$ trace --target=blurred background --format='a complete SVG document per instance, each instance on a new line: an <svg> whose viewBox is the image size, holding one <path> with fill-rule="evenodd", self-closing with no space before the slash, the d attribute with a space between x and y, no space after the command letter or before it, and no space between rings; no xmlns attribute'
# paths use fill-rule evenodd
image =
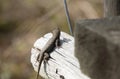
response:
<svg viewBox="0 0 120 79"><path fill-rule="evenodd" d="M30 62L31 48L32 48L35 41L39 38L46 33L51 31L52 30L57 26L58 28L59 26L62 31L69 33L69 31L67 23L64 9L63 4L63 0L0 0L0 79L35 79L36 77L36 73L33 68ZM102 18L103 16L103 5L102 0L67 0L69 10L72 23L73 26L75 26L75 22L78 20L87 19L91 19Z"/></svg>

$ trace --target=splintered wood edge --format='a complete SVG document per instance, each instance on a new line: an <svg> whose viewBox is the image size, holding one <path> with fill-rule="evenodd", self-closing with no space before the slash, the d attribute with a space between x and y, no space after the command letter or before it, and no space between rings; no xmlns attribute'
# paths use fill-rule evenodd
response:
<svg viewBox="0 0 120 79"><path fill-rule="evenodd" d="M77 59L74 55L74 38L68 34L63 32L61 32L61 34L60 39L62 44L60 48L56 48L52 53L51 51L50 57L51 55L52 59L49 59L48 63L44 64L43 65L43 61L42 64L39 75L41 75L43 78L48 79L91 79L85 75L81 72L79 63ZM49 33L45 35L37 40L34 44L33 48L31 50L31 62L33 67L36 72L38 71L38 66L39 62L36 60L38 55L40 51L34 48L38 48L42 50L42 49L50 38L52 37L52 33Z"/></svg>

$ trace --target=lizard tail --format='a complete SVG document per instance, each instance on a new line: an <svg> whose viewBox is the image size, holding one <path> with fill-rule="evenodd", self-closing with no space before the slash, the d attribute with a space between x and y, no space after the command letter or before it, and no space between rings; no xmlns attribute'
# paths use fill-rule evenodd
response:
<svg viewBox="0 0 120 79"><path fill-rule="evenodd" d="M40 70L40 65L39 63L38 70L38 71L36 79L38 79Z"/></svg>
<svg viewBox="0 0 120 79"><path fill-rule="evenodd" d="M41 65L42 61L41 59L38 66L38 71L36 79L38 79L40 70Z"/></svg>

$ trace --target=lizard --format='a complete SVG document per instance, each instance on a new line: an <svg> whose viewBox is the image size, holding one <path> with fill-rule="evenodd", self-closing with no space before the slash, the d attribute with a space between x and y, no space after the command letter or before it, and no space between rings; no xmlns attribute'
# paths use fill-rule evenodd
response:
<svg viewBox="0 0 120 79"><path fill-rule="evenodd" d="M53 36L51 37L43 48L40 52L37 57L38 62L39 60L38 71L36 79L38 79L39 74L41 65L43 60L45 61L49 60L47 59L50 58L49 53L53 51L55 48L60 46L60 29L58 28L54 29L52 32Z"/></svg>

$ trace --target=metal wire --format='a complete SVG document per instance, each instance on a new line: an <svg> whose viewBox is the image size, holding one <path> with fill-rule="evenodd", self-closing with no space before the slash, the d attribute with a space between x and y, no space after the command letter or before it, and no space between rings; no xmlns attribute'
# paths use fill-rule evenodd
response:
<svg viewBox="0 0 120 79"><path fill-rule="evenodd" d="M66 15L69 28L70 32L70 33L73 37L73 30L71 22L69 13L66 0L64 0L64 7Z"/></svg>

